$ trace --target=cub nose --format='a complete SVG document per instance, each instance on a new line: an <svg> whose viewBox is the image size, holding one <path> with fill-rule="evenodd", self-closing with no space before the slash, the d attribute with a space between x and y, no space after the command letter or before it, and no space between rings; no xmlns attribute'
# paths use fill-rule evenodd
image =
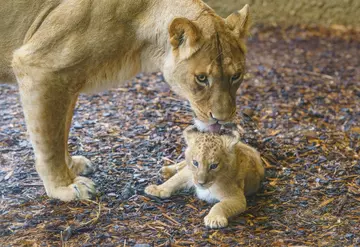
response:
<svg viewBox="0 0 360 247"><path fill-rule="evenodd" d="M206 184L206 182L201 181L203 182L198 181L198 183L201 187L202 186Z"/></svg>
<svg viewBox="0 0 360 247"><path fill-rule="evenodd" d="M198 184L202 186L206 184L207 183L207 179L198 179Z"/></svg>

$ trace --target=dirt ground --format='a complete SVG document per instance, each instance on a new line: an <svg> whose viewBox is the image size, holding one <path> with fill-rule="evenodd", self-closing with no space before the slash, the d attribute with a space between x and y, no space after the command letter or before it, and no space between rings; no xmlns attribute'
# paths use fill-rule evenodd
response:
<svg viewBox="0 0 360 247"><path fill-rule="evenodd" d="M341 29L301 28L256 28L248 46L248 69L245 80L238 93L238 116L236 123L241 124L246 131L242 140L257 148L267 161L267 178L261 191L255 196L248 198L248 210L230 221L229 227L219 230L209 230L204 227L202 220L212 206L195 198L191 191L181 192L167 200L146 197L142 191L148 183L160 183L162 179L157 172L160 167L183 159L184 143L180 132L190 124L192 115L188 104L170 91L159 74L142 75L120 88L89 96L82 95L77 106L69 142L73 154L86 156L96 165L96 172L90 176L96 183L98 192L95 200L66 203L47 198L34 167L34 156L27 136L17 88L6 84L0 87L0 246L9 246L139 246L360 246L360 55L360 34Z"/></svg>

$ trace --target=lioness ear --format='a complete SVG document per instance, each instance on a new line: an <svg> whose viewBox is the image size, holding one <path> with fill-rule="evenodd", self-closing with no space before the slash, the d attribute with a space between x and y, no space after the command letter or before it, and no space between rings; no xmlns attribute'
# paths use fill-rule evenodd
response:
<svg viewBox="0 0 360 247"><path fill-rule="evenodd" d="M169 27L169 31L170 41L171 44L174 49L178 49L180 56L185 59L189 57L200 48L199 41L201 36L199 28L197 27L195 23L186 18L175 18L171 23Z"/></svg>
<svg viewBox="0 0 360 247"><path fill-rule="evenodd" d="M240 140L240 135L238 131L234 130L230 135L223 135L222 138L224 142L226 147L230 150L232 150L235 146Z"/></svg>
<svg viewBox="0 0 360 247"><path fill-rule="evenodd" d="M183 131L183 135L185 139L187 145L191 145L194 141L199 131L198 130L196 126L192 125L190 126L189 126Z"/></svg>
<svg viewBox="0 0 360 247"><path fill-rule="evenodd" d="M249 6L247 3L242 9L230 15L225 19L226 23L231 30L241 39L245 39L248 33L250 25L250 21Z"/></svg>

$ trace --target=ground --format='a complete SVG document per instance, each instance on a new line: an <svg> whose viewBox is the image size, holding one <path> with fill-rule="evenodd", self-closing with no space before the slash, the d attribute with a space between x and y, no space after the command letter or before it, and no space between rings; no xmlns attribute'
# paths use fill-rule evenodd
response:
<svg viewBox="0 0 360 247"><path fill-rule="evenodd" d="M248 66L246 78L238 93L238 116L236 123L241 124L245 130L242 139L259 150L266 162L267 177L263 187L256 196L248 198L248 210L230 221L229 227L219 230L209 230L204 227L203 220L211 205L196 199L190 191L182 192L166 200L151 198L143 194L144 187L150 183L160 183L162 179L157 172L162 166L183 160L184 142L180 131L190 124L192 115L188 104L170 91L160 74L142 75L120 88L90 96L82 95L77 106L69 143L73 154L86 156L94 163L97 169L90 177L96 182L98 191L96 198L90 201L64 203L47 197L34 167L34 156L27 136L17 88L8 84L0 87L0 246L93 246L132 246L136 244L147 246L328 246L360 246L360 77L360 34L341 29L299 28L261 28L257 27L249 41Z"/></svg>

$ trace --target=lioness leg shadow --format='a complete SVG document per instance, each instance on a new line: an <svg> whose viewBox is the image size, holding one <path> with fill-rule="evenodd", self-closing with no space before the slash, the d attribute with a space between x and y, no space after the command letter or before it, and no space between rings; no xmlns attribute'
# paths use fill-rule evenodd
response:
<svg viewBox="0 0 360 247"><path fill-rule="evenodd" d="M71 121L69 114L75 104L78 92L74 87L69 75L62 75L61 72L53 72L48 69L31 66L21 61L21 56L14 55L13 67L19 83L19 89L25 117L29 134L34 150L36 161L36 168L44 184L47 193L49 197L57 198L64 201L89 198L94 191L94 184L90 179L76 175L80 170L76 159L71 159L67 152L67 143L68 131ZM69 169L68 165L76 167L76 170Z"/></svg>

